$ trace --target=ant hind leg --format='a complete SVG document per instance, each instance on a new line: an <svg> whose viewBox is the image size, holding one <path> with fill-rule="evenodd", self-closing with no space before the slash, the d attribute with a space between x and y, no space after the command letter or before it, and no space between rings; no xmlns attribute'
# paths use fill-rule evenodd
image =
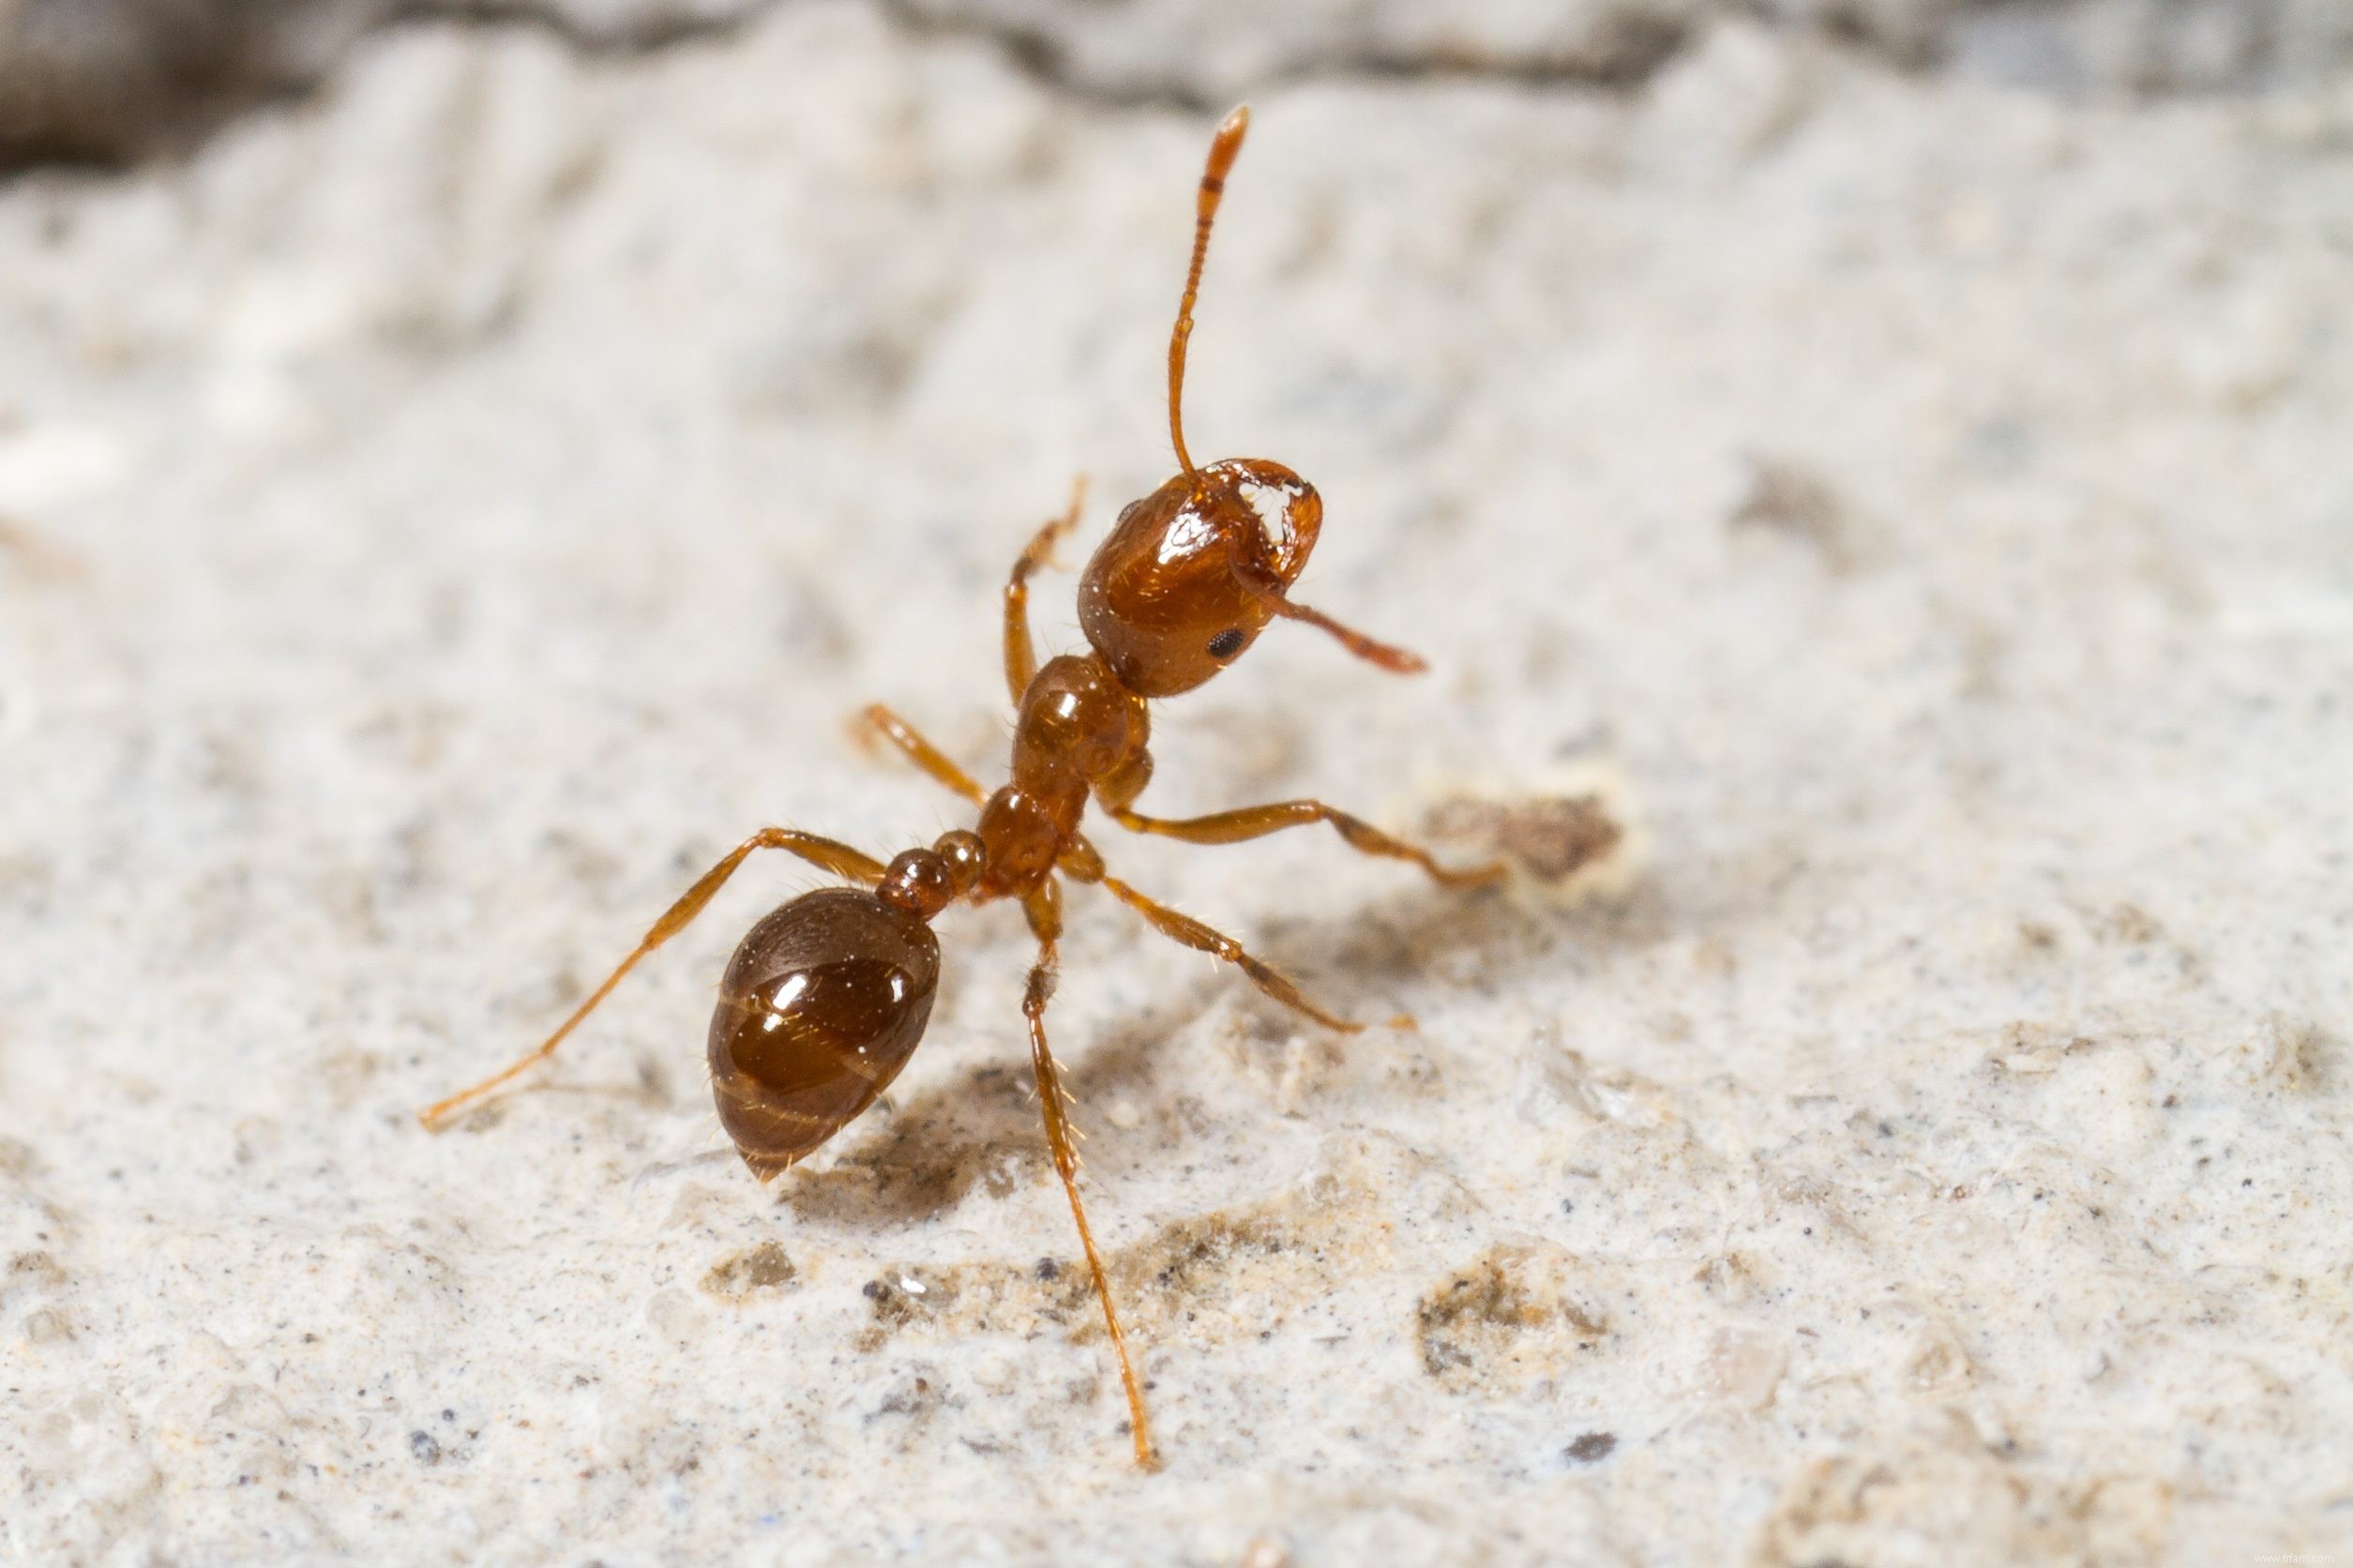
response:
<svg viewBox="0 0 2353 1568"><path fill-rule="evenodd" d="M640 961L691 922L754 851L765 848L785 850L847 880L870 886L881 880L884 867L871 857L837 841L791 829L769 827L751 835L704 874L654 924L641 942L543 1043L499 1072L425 1108L418 1118L429 1131L439 1131L456 1110L473 1102L551 1055L566 1037L599 1005Z"/></svg>
<svg viewBox="0 0 2353 1568"><path fill-rule="evenodd" d="M1054 988L1057 972L1057 940L1061 929L1060 900L1050 879L1023 903L1039 944L1039 957L1029 973L1022 1007L1030 1037L1040 1106L1053 1165L1066 1194L1120 1371L1130 1413L1135 1454L1139 1465L1148 1470L1156 1464L1143 1397L1077 1184L1078 1163L1075 1146L1076 1131L1069 1120L1070 1098L1063 1084L1044 1030L1044 1014Z"/></svg>

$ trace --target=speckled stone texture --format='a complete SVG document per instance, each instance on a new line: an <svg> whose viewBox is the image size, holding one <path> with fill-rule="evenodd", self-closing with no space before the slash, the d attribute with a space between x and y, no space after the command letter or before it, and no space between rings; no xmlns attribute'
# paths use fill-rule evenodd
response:
<svg viewBox="0 0 2353 1568"><path fill-rule="evenodd" d="M1155 716L1164 812L1312 792L1410 826L1470 783L1508 799L1574 768L1614 774L1646 848L1619 895L1570 908L1439 892L1318 832L1214 851L1101 835L1123 875L1249 940L1337 1009L1422 1025L1335 1037L1079 890L1051 1021L1090 1138L1085 1176L1168 1455L1142 1475L1028 1092L1017 1003L1031 944L1011 910L952 912L932 1029L888 1104L766 1190L723 1147L701 1069L711 988L739 931L813 874L761 862L523 1090L430 1138L413 1112L527 1048L719 852L771 820L892 851L967 819L958 802L846 734L859 703L887 699L975 769L1003 765L996 593L1013 554L1082 467L1095 482L1083 539L1168 471L1159 377L1208 118L1059 90L981 37L906 28L869 8L806 3L638 56L584 56L551 29L446 23L374 35L317 97L241 119L187 161L115 175L35 171L0 188L0 1550L28 1561L762 1561L2214 1563L2353 1552L2353 84L2261 97L2081 105L1889 69L1741 23L1711 26L1637 87L1339 75L1262 93L1207 283L1189 410L1196 452L1279 457L1322 487L1329 520L1302 596L1426 653L1432 674L1396 681L1279 626L1229 675ZM1075 641L1065 574L1039 589L1047 643Z"/></svg>

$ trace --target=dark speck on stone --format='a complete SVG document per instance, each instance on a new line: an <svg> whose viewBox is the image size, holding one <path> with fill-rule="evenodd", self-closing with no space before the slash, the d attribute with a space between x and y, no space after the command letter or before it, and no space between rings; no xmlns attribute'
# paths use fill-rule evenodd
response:
<svg viewBox="0 0 2353 1568"><path fill-rule="evenodd" d="M1610 1455L1617 1445L1618 1440L1614 1434L1603 1432L1588 1432L1577 1437L1567 1446L1566 1455L1571 1461L1582 1464L1595 1463Z"/></svg>
<svg viewBox="0 0 2353 1568"><path fill-rule="evenodd" d="M1038 1260L1034 1270L1035 1277L1042 1281L1049 1281L1059 1277L1060 1266L1056 1259L1049 1258L1043 1258Z"/></svg>
<svg viewBox="0 0 2353 1568"><path fill-rule="evenodd" d="M428 1466L437 1465L442 1459L442 1448L431 1434L420 1429L412 1432L409 1440L413 1454L421 1464Z"/></svg>

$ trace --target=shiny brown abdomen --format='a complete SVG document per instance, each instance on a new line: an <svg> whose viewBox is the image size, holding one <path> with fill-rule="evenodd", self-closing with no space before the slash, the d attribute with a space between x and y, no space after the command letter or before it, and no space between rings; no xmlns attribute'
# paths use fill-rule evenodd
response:
<svg viewBox="0 0 2353 1568"><path fill-rule="evenodd" d="M708 1055L718 1114L748 1168L764 1182L802 1159L864 1110L894 1079L922 1037L936 989L939 961L938 942L927 925L861 888L831 888L811 892L777 909L752 927L729 964L710 1028Z"/></svg>

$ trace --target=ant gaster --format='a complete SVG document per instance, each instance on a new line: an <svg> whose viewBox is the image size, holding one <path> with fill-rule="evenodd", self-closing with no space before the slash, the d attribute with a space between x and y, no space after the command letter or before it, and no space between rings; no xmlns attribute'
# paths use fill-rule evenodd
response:
<svg viewBox="0 0 2353 1568"><path fill-rule="evenodd" d="M1169 352L1169 413L1179 474L1123 512L1079 580L1078 614L1090 650L1038 665L1028 622L1028 580L1078 518L1083 494L1037 533L1014 565L1003 599L1003 667L1018 714L1009 782L992 794L885 706L868 707L862 719L929 776L981 808L975 831L955 830L883 864L849 846L795 829L765 827L740 843L677 900L614 971L543 1044L510 1066L422 1112L429 1128L550 1055L640 960L687 926L754 850L783 849L853 884L807 892L753 926L728 965L708 1035L708 1057L719 1118L747 1165L764 1183L802 1160L872 1104L898 1074L921 1039L934 998L941 954L929 924L953 902L1018 899L1040 947L1022 1001L1047 1140L1070 1205L1125 1391L1137 1461L1154 1462L1145 1406L1078 1191L1069 1103L1044 1029L1063 921L1059 876L1102 887L1169 938L1238 966L1266 995L1335 1031L1364 1027L1323 1011L1233 940L1112 878L1078 823L1090 799L1124 829L1200 844L1229 844L1324 822L1358 852L1411 861L1443 884L1470 886L1502 875L1500 864L1458 870L1318 800L1291 800L1182 820L1147 817L1132 807L1151 776L1148 701L1192 691L1231 665L1275 618L1296 620L1327 631L1354 656L1400 674L1425 668L1416 656L1359 633L1289 597L1317 541L1323 509L1316 489L1280 462L1243 458L1195 467L1184 445L1180 410L1187 341L1213 221L1249 119L1239 107L1217 128L1199 187L1192 256Z"/></svg>

